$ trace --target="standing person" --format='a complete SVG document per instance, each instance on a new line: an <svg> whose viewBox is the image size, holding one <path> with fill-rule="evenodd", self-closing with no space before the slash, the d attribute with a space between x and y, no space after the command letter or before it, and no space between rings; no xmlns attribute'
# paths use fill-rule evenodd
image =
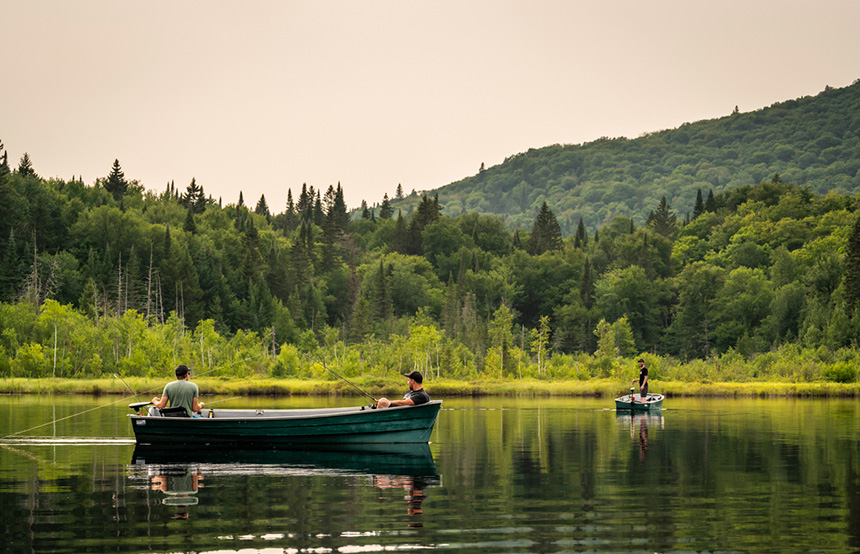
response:
<svg viewBox="0 0 860 554"><path fill-rule="evenodd" d="M171 407L184 406L189 416L203 408L205 404L198 401L199 393L198 386L194 383L190 382L190 369L182 363L175 368L176 381L167 384L164 389L162 397L154 397L152 401L156 408L161 409L165 407L169 402Z"/></svg>
<svg viewBox="0 0 860 554"><path fill-rule="evenodd" d="M648 370L645 364L644 359L639 359L638 362L640 369L639 377L638 377L640 392L640 398L641 402L647 401L648 391ZM633 379L632 382L635 383L638 379Z"/></svg>
<svg viewBox="0 0 860 554"><path fill-rule="evenodd" d="M379 408L424 404L430 401L430 398L423 386L423 375L418 371L413 371L402 375L407 377L407 381L409 390L404 395L402 400L391 401L385 398L380 398L377 404Z"/></svg>

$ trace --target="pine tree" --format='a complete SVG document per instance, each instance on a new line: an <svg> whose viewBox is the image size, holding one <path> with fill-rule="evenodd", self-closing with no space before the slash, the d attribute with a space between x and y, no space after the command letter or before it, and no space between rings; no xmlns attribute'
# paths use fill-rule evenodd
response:
<svg viewBox="0 0 860 554"><path fill-rule="evenodd" d="M590 260L586 257L582 281L580 287L580 297L585 307L590 310L594 303L595 285Z"/></svg>
<svg viewBox="0 0 860 554"><path fill-rule="evenodd" d="M693 219L695 219L701 215L705 210L701 187L697 191L697 195L694 207L693 214Z"/></svg>
<svg viewBox="0 0 860 554"><path fill-rule="evenodd" d="M704 205L704 211L712 213L716 212L717 207L716 206L716 202L714 196L712 188L709 192L707 199Z"/></svg>
<svg viewBox="0 0 860 554"><path fill-rule="evenodd" d="M317 191L315 200L313 205L312 218L313 223L319 227L322 227L324 223L325 213L322 207L322 203L321 198L319 191Z"/></svg>
<svg viewBox="0 0 860 554"><path fill-rule="evenodd" d="M201 214L205 211L206 201L205 194L203 188L196 183L196 179L194 177L186 189L185 193L180 200L180 202L183 206L197 214ZM240 192L240 205L243 205L241 190Z"/></svg>
<svg viewBox="0 0 860 554"><path fill-rule="evenodd" d="M240 191L239 198L238 200L237 207L241 207L244 206L243 194L241 190Z"/></svg>
<svg viewBox="0 0 860 554"><path fill-rule="evenodd" d="M392 315L392 302L388 282L389 272L385 269L384 264L382 259L380 259L379 268L374 279L373 299L372 306L374 318L378 321L384 321Z"/></svg>
<svg viewBox="0 0 860 554"><path fill-rule="evenodd" d="M396 191L395 198L398 199L403 199L404 197L403 189L401 184L398 184Z"/></svg>
<svg viewBox="0 0 860 554"><path fill-rule="evenodd" d="M576 233L574 243L575 248L585 248L587 245L587 236L582 216L580 217L579 222Z"/></svg>
<svg viewBox="0 0 860 554"><path fill-rule="evenodd" d="M265 195L261 195L261 197L258 202L255 208L255 214L263 216L268 220L269 220L271 216L265 197Z"/></svg>
<svg viewBox="0 0 860 554"><path fill-rule="evenodd" d="M288 192L286 210L284 216L284 235L287 236L294 230L296 222L296 211L291 192L291 189L288 189Z"/></svg>
<svg viewBox="0 0 860 554"><path fill-rule="evenodd" d="M539 255L549 250L556 250L561 249L563 242L560 227L554 214L548 207L547 203L544 202L537 216L533 226L532 232L526 247L527 252L532 255Z"/></svg>
<svg viewBox="0 0 860 554"><path fill-rule="evenodd" d="M113 197L115 201L120 201L127 189L128 185L123 173L118 159L115 159L111 171L105 184L105 188Z"/></svg>
<svg viewBox="0 0 860 554"><path fill-rule="evenodd" d="M854 314L857 307L860 302L860 215L858 215L848 239L846 250L846 257L844 273L844 282L847 313Z"/></svg>
<svg viewBox="0 0 860 554"><path fill-rule="evenodd" d="M407 227L401 210L398 210L398 217L397 217L392 235L391 249L396 252L403 254L407 253L408 248Z"/></svg>
<svg viewBox="0 0 860 554"><path fill-rule="evenodd" d="M20 160L19 165L17 172L21 177L36 176L36 174L33 168L31 160L28 153L26 151Z"/></svg>
<svg viewBox="0 0 860 554"><path fill-rule="evenodd" d="M655 232L665 237L670 238L674 236L677 230L676 223L676 216L667 202L665 196L663 196L657 210L650 215L648 219L648 224L651 225Z"/></svg>
<svg viewBox="0 0 860 554"><path fill-rule="evenodd" d="M196 234L197 230L196 225L194 218L194 214L193 210L189 208L186 212L186 217L183 230L192 234Z"/></svg>
<svg viewBox="0 0 860 554"><path fill-rule="evenodd" d="M3 179L4 176L10 173L10 169L8 163L8 152L4 148L2 141L0 141L0 179Z"/></svg>
<svg viewBox="0 0 860 554"><path fill-rule="evenodd" d="M393 215L393 210L388 196L386 192L381 205L380 212L380 219L390 219Z"/></svg>
<svg viewBox="0 0 860 554"><path fill-rule="evenodd" d="M409 226L407 232L407 253L417 255L423 255L423 240L422 233L425 228L439 219L441 210L438 201L438 195L431 201L425 194L419 204L417 209L410 219Z"/></svg>

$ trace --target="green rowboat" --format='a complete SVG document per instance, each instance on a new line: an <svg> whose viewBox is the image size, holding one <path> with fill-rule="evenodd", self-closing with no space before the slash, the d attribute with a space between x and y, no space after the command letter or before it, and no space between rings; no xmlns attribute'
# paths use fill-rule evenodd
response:
<svg viewBox="0 0 860 554"><path fill-rule="evenodd" d="M661 409L664 398L664 395L658 394L648 394L644 400L638 395L631 394L621 397L615 399L616 410L639 411L657 411Z"/></svg>
<svg viewBox="0 0 860 554"><path fill-rule="evenodd" d="M209 444L238 446L317 445L382 444L395 443L427 443L443 401L432 401L426 404L376 409L366 406L339 408L303 409L203 409L199 417L166 417L153 408L146 415L128 414L138 445L194 445ZM142 408L143 403L129 405L134 409Z"/></svg>

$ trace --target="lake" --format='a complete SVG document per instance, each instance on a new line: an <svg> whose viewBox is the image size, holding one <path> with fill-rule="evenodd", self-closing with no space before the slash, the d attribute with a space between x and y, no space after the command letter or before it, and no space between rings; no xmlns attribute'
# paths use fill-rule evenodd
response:
<svg viewBox="0 0 860 554"><path fill-rule="evenodd" d="M425 550L492 553L637 552L860 552L860 401L842 399L667 399L660 415L625 415L615 412L612 399L446 399L428 448L393 448L389 455L367 452L217 451L202 449L177 453L135 451L125 400L114 397L0 396L0 434L44 438L0 446L0 501L3 507L2 542L4 552L51 552L348 553ZM295 407L352 405L361 400L318 398L255 398L226 401L221 407Z"/></svg>

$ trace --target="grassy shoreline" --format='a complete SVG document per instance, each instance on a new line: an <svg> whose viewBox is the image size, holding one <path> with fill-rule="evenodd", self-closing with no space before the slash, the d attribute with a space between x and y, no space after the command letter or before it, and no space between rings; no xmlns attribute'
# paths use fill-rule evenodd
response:
<svg viewBox="0 0 860 554"><path fill-rule="evenodd" d="M574 397L579 396L612 397L629 392L629 384L607 379L594 379L582 381L498 380L482 380L468 381L435 379L424 384L433 397L497 396L523 397ZM860 383L808 382L794 383L772 382L691 382L654 380L650 391L662 393L669 397L860 397ZM273 379L269 378L230 380L202 377L194 380L199 385L204 396L226 395L267 396L360 396L356 390L343 381ZM122 381L114 378L88 379L46 379L2 378L0 382L0 394L82 394L101 395L114 394L131 395L130 391ZM399 381L390 383L378 378L356 378L355 384L375 397L401 395L405 384ZM142 400L147 400L159 394L167 380L129 377L124 380Z"/></svg>

